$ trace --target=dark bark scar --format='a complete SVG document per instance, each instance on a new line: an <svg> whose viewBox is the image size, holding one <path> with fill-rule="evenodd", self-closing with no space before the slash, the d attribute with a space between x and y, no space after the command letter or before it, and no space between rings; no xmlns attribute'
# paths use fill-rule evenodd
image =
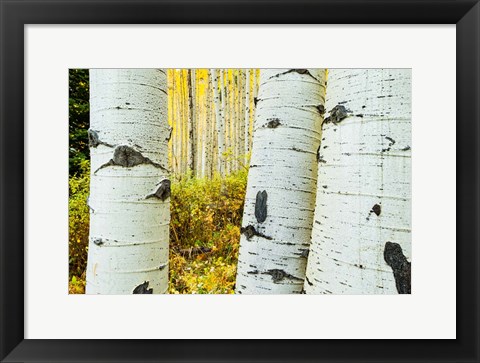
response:
<svg viewBox="0 0 480 363"><path fill-rule="evenodd" d="M399 244L391 242L386 242L384 252L384 259L387 264L392 268L396 284L396 287L399 294L411 294L411 263L407 259L403 253L401 246Z"/></svg>
<svg viewBox="0 0 480 363"><path fill-rule="evenodd" d="M333 122L333 124L337 124L343 120L344 119L348 117L348 112L350 112L351 111L347 110L345 106L338 104L331 110L330 111L329 117L328 117L324 119L324 123Z"/></svg>
<svg viewBox="0 0 480 363"><path fill-rule="evenodd" d="M146 196L146 199L152 198L154 197L164 201L171 196L171 184L170 180L166 179L164 179L159 183L157 184L158 186L157 190L153 193Z"/></svg>
<svg viewBox="0 0 480 363"><path fill-rule="evenodd" d="M258 223L262 223L266 220L267 214L267 196L268 198L267 192L264 190L258 192L256 197L255 210L255 216L258 222Z"/></svg>
<svg viewBox="0 0 480 363"><path fill-rule="evenodd" d="M283 270L279 269L271 269L262 273L265 274L269 275L272 277L272 281L275 283L281 282L284 278L292 280L303 281L303 279L294 276L290 274L289 274Z"/></svg>
<svg viewBox="0 0 480 363"><path fill-rule="evenodd" d="M169 170L159 164L144 156L138 151L129 146L125 145L120 145L115 148L113 158L106 163L100 166L94 173L96 173L100 170L107 167L112 166L130 167L134 167L141 164L148 164L161 169L169 173Z"/></svg>
<svg viewBox="0 0 480 363"><path fill-rule="evenodd" d="M282 75L284 75L290 73L297 73L303 75L307 75L312 78L318 82L321 82L315 77L314 77L308 69L290 69L288 70L271 77L272 78L277 78Z"/></svg>
<svg viewBox="0 0 480 363"><path fill-rule="evenodd" d="M268 128L275 128L281 125L280 120L277 118L271 118L273 119L269 119L269 121L264 125Z"/></svg>
<svg viewBox="0 0 480 363"><path fill-rule="evenodd" d="M113 147L113 145L107 143L100 140L99 136L97 131L90 129L89 129L87 133L88 133L89 147L91 148L95 148L99 145L103 145L109 147Z"/></svg>
<svg viewBox="0 0 480 363"><path fill-rule="evenodd" d="M144 282L136 287L135 287L132 293L135 294L153 294L153 288L148 289L149 282L147 281Z"/></svg>
<svg viewBox="0 0 480 363"><path fill-rule="evenodd" d="M326 110L325 109L324 105L322 104L318 105L316 107L320 115L322 116L324 115Z"/></svg>
<svg viewBox="0 0 480 363"><path fill-rule="evenodd" d="M246 236L247 240L249 240L254 236L256 236L267 239L268 240L272 240L272 237L264 235L264 234L255 230L254 226L250 225L245 226L247 227L241 227L240 232Z"/></svg>
<svg viewBox="0 0 480 363"><path fill-rule="evenodd" d="M372 208L371 211L377 215L378 217L381 213L381 206L379 204L375 204Z"/></svg>

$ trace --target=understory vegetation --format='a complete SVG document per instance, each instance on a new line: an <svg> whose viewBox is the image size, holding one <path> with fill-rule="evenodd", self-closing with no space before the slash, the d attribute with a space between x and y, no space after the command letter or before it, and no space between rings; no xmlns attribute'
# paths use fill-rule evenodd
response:
<svg viewBox="0 0 480 363"><path fill-rule="evenodd" d="M233 294L234 290L242 214L246 188L247 170L242 170L225 177L216 176L211 179L193 177L188 175L172 180L170 204L171 212L170 232L169 285L169 294ZM82 161L79 166L79 172L69 178L69 293L74 294L85 293L85 272L87 259L89 224L89 209L87 203L89 191L89 161Z"/></svg>

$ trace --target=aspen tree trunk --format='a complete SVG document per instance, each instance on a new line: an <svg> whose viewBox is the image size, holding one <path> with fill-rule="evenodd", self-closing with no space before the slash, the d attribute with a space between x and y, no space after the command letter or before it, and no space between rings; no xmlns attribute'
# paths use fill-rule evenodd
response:
<svg viewBox="0 0 480 363"><path fill-rule="evenodd" d="M237 148L237 171L244 165L243 161L245 153L245 82L245 71L241 69L239 70L238 93L238 98L239 98L237 102L238 106L238 116L237 121L238 123L236 144Z"/></svg>
<svg viewBox="0 0 480 363"><path fill-rule="evenodd" d="M206 104L207 101L205 91L205 80L201 78L198 80L196 108L197 118L197 152L197 176L204 177L205 175L205 158L206 129L207 125L206 112L207 105ZM204 73L200 70L198 70L197 77L201 77Z"/></svg>
<svg viewBox="0 0 480 363"><path fill-rule="evenodd" d="M231 82L231 70L226 70L225 95L225 116L226 114L225 120L226 126L225 124L226 134L226 149L228 153L228 156L226 160L226 175L229 175L231 173L232 157L232 129L231 131L232 123L232 116L233 116Z"/></svg>
<svg viewBox="0 0 480 363"><path fill-rule="evenodd" d="M224 95L222 90L223 88L223 70L210 69L210 72L212 76L213 80L213 86L215 109L216 128L217 134L218 158L218 164L217 162L218 171L220 175L224 175L224 171L225 167L223 160L223 155L225 151L225 142L224 119ZM219 72L222 72L220 91L219 90Z"/></svg>
<svg viewBox="0 0 480 363"><path fill-rule="evenodd" d="M252 116L250 122L250 134L249 147L250 151L252 150L253 140L253 133L254 123L256 108L257 99L259 84L259 78L260 70L258 69L253 69L253 80L252 89L253 97L252 112L251 110Z"/></svg>
<svg viewBox="0 0 480 363"><path fill-rule="evenodd" d="M174 75L175 83L174 81L175 97L175 111L176 119L175 117L176 125L176 142L177 146L176 149L177 151L174 157L176 161L177 169L177 175L181 175L183 172L183 146L182 142L183 138L182 112L182 101L181 86L181 72L175 70Z"/></svg>
<svg viewBox="0 0 480 363"><path fill-rule="evenodd" d="M182 69L181 72L181 101L182 106L181 111L182 136L182 156L181 160L182 166L182 175L186 174L189 170L188 165L188 126L188 99L187 88L188 86L186 72L187 74L187 69Z"/></svg>
<svg viewBox="0 0 480 363"><path fill-rule="evenodd" d="M233 170L237 171L239 167L238 164L239 152L240 152L239 148L240 134L239 136L241 114L240 113L241 97L240 93L241 89L240 84L240 71L241 70L237 69L233 84L234 90L233 104L234 106L234 124L233 133L232 137L234 142L233 141L234 159Z"/></svg>
<svg viewBox="0 0 480 363"><path fill-rule="evenodd" d="M205 80L203 79L204 71L199 69L195 71L195 81L194 85L195 93L195 105L194 109L196 121L195 132L195 153L196 165L195 167L197 176L204 177L205 169L204 165L205 145L205 140L203 135L205 134L206 124L205 111L206 107L204 107L206 102L205 93L200 94L201 90L205 91Z"/></svg>
<svg viewBox="0 0 480 363"><path fill-rule="evenodd" d="M324 123L322 142L319 152L318 186L314 222L305 289L307 294L385 294L410 293L411 221L411 71L406 69L329 69L326 109L330 112Z"/></svg>
<svg viewBox="0 0 480 363"><path fill-rule="evenodd" d="M188 141L187 148L188 166L188 170L195 176L195 140L196 134L195 130L196 126L195 113L195 101L194 103L195 95L194 82L191 78L195 76L195 70L193 70L193 76L192 75L192 70L188 68L187 73L188 102Z"/></svg>
<svg viewBox="0 0 480 363"><path fill-rule="evenodd" d="M209 113L210 126L209 130L210 134L209 150L206 159L210 161L209 172L209 177L212 178L217 170L218 157L218 153L216 151L218 147L216 139L216 129L214 121L214 105L212 91L212 80L210 80L210 86L208 95L209 97L209 106L210 104Z"/></svg>
<svg viewBox="0 0 480 363"><path fill-rule="evenodd" d="M248 161L248 155L250 151L250 101L250 84L251 79L250 74L250 69L246 69L245 86L245 111L244 126L244 142L245 156L244 161L245 159L245 165Z"/></svg>
<svg viewBox="0 0 480 363"><path fill-rule="evenodd" d="M166 166L168 162L167 82L165 70L143 69L92 69L90 73L90 107L91 111L89 136L91 155L91 176L89 205L91 209L86 294L159 294L167 292L168 278L169 223L170 217L169 207L170 183Z"/></svg>
<svg viewBox="0 0 480 363"><path fill-rule="evenodd" d="M230 124L229 128L230 132L229 146L230 156L230 163L229 174L236 170L235 162L236 160L236 153L237 151L235 147L236 137L235 129L237 121L236 102L237 99L236 94L236 83L233 69L230 71L231 75L231 79L229 76L229 94L230 106L229 104L230 116L229 118Z"/></svg>
<svg viewBox="0 0 480 363"><path fill-rule="evenodd" d="M173 101L174 108L173 112L174 118L174 134L175 152L173 156L173 159L175 163L175 175L180 175L182 171L181 168L181 162L182 150L181 139L182 135L180 107L181 103L180 103L179 82L177 75L178 71L174 70L173 75L174 103Z"/></svg>
<svg viewBox="0 0 480 363"><path fill-rule="evenodd" d="M305 251L309 248L315 201L317 171L316 152L320 143L322 117L321 110L324 104L325 86L325 69L266 69L261 71L261 83L256 110L253 148L241 232L240 249L235 292L247 294L286 294L302 292L306 265Z"/></svg>
<svg viewBox="0 0 480 363"><path fill-rule="evenodd" d="M210 79L207 72L205 73L204 88L203 98L205 107L204 108L204 129L202 133L202 156L201 169L202 177L209 176L209 163L211 163L211 155L208 155L208 159L207 156L211 148L212 141L210 137L211 127L211 116L210 112L211 108L210 89Z"/></svg>
<svg viewBox="0 0 480 363"><path fill-rule="evenodd" d="M238 132L237 134L238 126L238 105L239 101L238 88L238 69L234 69L232 72L232 81L231 85L232 93L231 91L232 97L231 99L232 109L231 139L232 161L231 173L237 170L237 163L238 151L237 147L238 139Z"/></svg>
<svg viewBox="0 0 480 363"><path fill-rule="evenodd" d="M209 139L206 159L209 164L208 170L209 178L213 177L217 169L218 157L218 152L217 154L218 147L216 139L217 132L216 127L214 120L214 111L215 107L213 97L213 81L212 76L209 72L209 77L208 100L208 105L209 105L207 117L209 121Z"/></svg>
<svg viewBox="0 0 480 363"><path fill-rule="evenodd" d="M170 68L167 72L167 77L168 113L168 118L170 129L169 140L168 144L169 148L169 163L172 174L175 174L175 163L174 158L175 152L174 135L175 131L174 112L174 91L172 71Z"/></svg>

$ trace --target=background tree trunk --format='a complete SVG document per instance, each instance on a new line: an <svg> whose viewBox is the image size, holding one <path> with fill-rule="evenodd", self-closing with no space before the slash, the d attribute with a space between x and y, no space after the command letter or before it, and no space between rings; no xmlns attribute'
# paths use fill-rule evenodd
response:
<svg viewBox="0 0 480 363"><path fill-rule="evenodd" d="M306 292L312 294L389 294L410 292L411 220L411 71L406 69L334 69L329 70L326 107L330 112L323 125L323 134L319 157L318 187L311 247L305 285Z"/></svg>
<svg viewBox="0 0 480 363"><path fill-rule="evenodd" d="M245 116L244 121L244 146L245 154L244 161L246 165L249 159L250 147L250 121L251 99L251 94L250 90L251 80L251 70L246 68L245 73L246 73L245 78L245 105L244 116Z"/></svg>
<svg viewBox="0 0 480 363"><path fill-rule="evenodd" d="M169 219L169 200L170 184L165 166L168 162L167 86L165 70L138 69L94 69L90 71L91 109L90 125L91 163L91 179L89 205L91 209L86 294L97 294L165 293L167 289L168 275Z"/></svg>
<svg viewBox="0 0 480 363"><path fill-rule="evenodd" d="M253 294L271 293L277 294L300 293L303 289L306 264L305 252L309 247L315 201L317 171L316 152L320 143L322 116L318 109L324 104L325 86L325 69L267 69L261 71L261 78L255 118L254 138L243 218L236 286L236 293Z"/></svg>
<svg viewBox="0 0 480 363"><path fill-rule="evenodd" d="M196 170L195 166L196 152L196 144L195 140L196 136L196 123L197 119L195 109L195 97L196 93L195 88L195 70L188 69L187 73L188 103L188 143L187 147L188 163L188 169L194 176Z"/></svg>
<svg viewBox="0 0 480 363"><path fill-rule="evenodd" d="M217 139L217 169L221 176L223 174L225 169L225 165L223 161L223 155L225 151L224 110L224 94L222 90L223 88L223 70L210 69L210 73L213 81L213 87L215 110L216 129ZM222 72L222 77L218 77L220 72Z"/></svg>

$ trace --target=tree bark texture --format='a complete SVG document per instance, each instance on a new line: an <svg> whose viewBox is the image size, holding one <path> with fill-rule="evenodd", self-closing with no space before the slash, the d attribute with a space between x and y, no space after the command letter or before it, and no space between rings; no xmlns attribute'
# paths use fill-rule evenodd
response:
<svg viewBox="0 0 480 363"><path fill-rule="evenodd" d="M256 106L253 145L242 225L236 287L236 292L244 294L286 294L302 292L306 266L306 257L305 252L309 247L315 201L317 171L316 152L320 144L322 115L319 109L324 105L325 85L325 69L266 69L261 71L259 92Z"/></svg>
<svg viewBox="0 0 480 363"><path fill-rule="evenodd" d="M167 169L168 159L168 140L170 131L167 120L167 86L166 71L150 69L91 69L90 73L91 111L89 136L91 149L90 220L86 294L158 294L167 292L168 276L168 257L170 212L169 207L170 183Z"/></svg>
<svg viewBox="0 0 480 363"><path fill-rule="evenodd" d="M323 126L322 142L318 154L318 186L311 247L309 255L305 286L306 294L387 294L410 293L411 225L411 71L407 69L329 69L326 107L328 111Z"/></svg>

